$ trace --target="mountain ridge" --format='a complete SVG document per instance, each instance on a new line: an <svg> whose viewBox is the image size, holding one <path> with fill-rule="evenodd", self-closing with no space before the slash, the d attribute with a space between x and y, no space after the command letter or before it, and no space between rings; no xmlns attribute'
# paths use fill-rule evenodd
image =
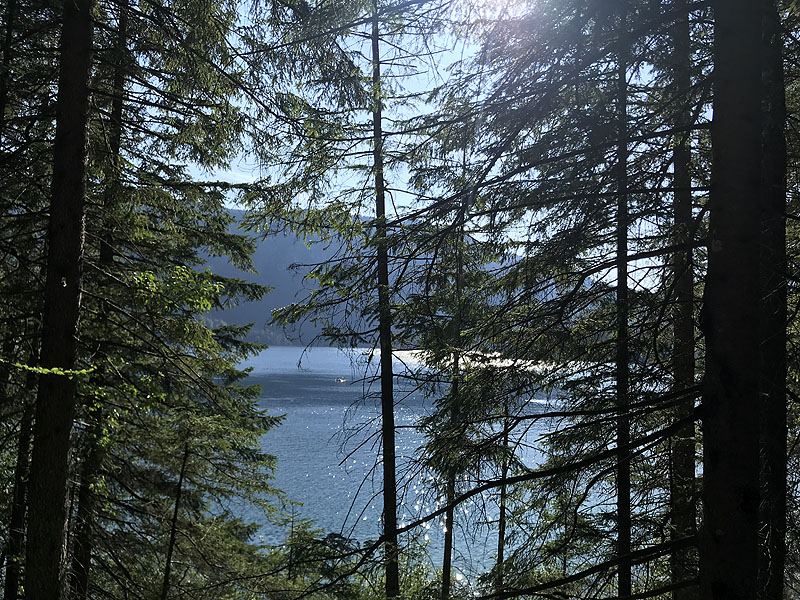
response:
<svg viewBox="0 0 800 600"><path fill-rule="evenodd" d="M312 266L324 262L330 258L332 252L329 245L319 241L313 241L309 244L290 234L271 234L261 237L239 229L244 214L242 210L228 209L235 219L231 226L231 230L255 239L256 247L251 259L256 272L244 271L230 264L227 257L206 255L204 267L223 277L235 278L269 287L271 291L260 301L243 302L230 308L210 310L205 319L211 326L253 324L247 337L248 341L273 345L304 345L312 340L319 330L313 323L305 322L285 330L282 326L270 325L272 311L302 299L304 277ZM301 265L310 265L305 270Z"/></svg>

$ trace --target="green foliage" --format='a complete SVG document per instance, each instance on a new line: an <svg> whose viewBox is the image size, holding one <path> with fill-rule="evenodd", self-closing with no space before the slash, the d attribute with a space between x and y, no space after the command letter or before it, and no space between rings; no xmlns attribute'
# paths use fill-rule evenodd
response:
<svg viewBox="0 0 800 600"><path fill-rule="evenodd" d="M427 440L416 456L422 468L455 478L453 497L491 482L487 503L496 502L502 477L517 478L507 489L507 555L477 583L454 585L452 599L553 583L552 595L602 597L614 594L613 569L561 586L558 580L613 558L616 531L614 442L615 247L619 133L617 61L626 42L628 95L625 118L630 290L629 306L634 547L643 548L669 539L671 425L678 399L670 392L672 350L674 150L684 136L692 145L693 246L705 238L711 139L709 132L712 14L704 4L690 4L690 91L680 97L672 56L673 3L653 0L627 1L630 39L623 39L612 4L577 0L542 0L514 5L380 2L381 49L395 51L383 61L384 81L374 90L366 41L373 7L370 3L258 2L246 6L235 0L101 0L97 8L79 365L70 370L37 366L43 263L53 137L59 26L54 5L10 0L3 3L0 127L0 346L0 403L3 407L0 514L10 520L13 490L25 484L16 464L29 453L15 444L39 374L75 378L82 402L76 417L72 549L86 536L93 544L89 596L109 598L215 598L381 598L380 556L365 555L367 544L317 530L305 519L284 513L287 499L272 483L276 462L263 448L279 418L262 411L238 364L261 348L244 340L247 326L216 326L208 311L262 298L268 288L211 272L204 258L217 255L250 272L256 239L278 230L339 249L328 263L307 266L306 297L273 313L274 324L285 325L308 319L320 325L325 342L348 346L375 345L377 324L376 258L385 224L391 260L390 293L395 346L424 350L425 366L407 375L433 403L419 426ZM376 98L385 106L384 172L397 205L385 222L375 220L370 112ZM404 596L421 600L440 596L441 581L419 548L401 554ZM790 114L796 107L797 1L783 2ZM636 591L645 594L670 582L665 554L634 569ZM243 157L256 163L260 176L253 182L204 181ZM799 573L798 500L792 491L789 536L792 583ZM267 548L254 521L292 526L281 547ZM790 395L800 395L795 328L790 326ZM241 234L226 207L234 202L249 207ZM699 296L706 250L693 248ZM797 456L792 443L790 490L797 488ZM796 441L798 416L790 405L790 440ZM789 148L797 150L796 132L790 127ZM432 63L431 85L419 82Z"/></svg>

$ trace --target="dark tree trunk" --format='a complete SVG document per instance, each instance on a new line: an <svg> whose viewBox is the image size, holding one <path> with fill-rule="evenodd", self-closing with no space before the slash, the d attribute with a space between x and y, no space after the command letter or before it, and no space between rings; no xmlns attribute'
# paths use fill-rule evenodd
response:
<svg viewBox="0 0 800 600"><path fill-rule="evenodd" d="M675 0L675 8L681 15L672 30L674 53L674 81L676 89L676 128L681 132L676 139L673 154L674 182L674 199L673 212L675 245L683 247L673 256L673 272L675 303L673 311L673 393L683 397L676 409L675 419L687 421L673 439L671 445L670 516L671 520L670 537L675 540L694 535L696 531L695 477L695 443L694 422L691 418L694 411L694 394L688 390L694 389L695 365L695 339L693 309L694 301L691 238L692 233L691 156L689 133L683 131L691 125L689 104L690 94L690 27L687 0ZM684 582L696 577L695 551L689 547L671 553L671 574L673 583ZM690 600L697 597L696 586L681 587L673 591L673 600Z"/></svg>
<svg viewBox="0 0 800 600"><path fill-rule="evenodd" d="M125 95L125 79L126 71L124 65L127 53L128 22L129 0L116 0L119 7L118 26L116 45L116 61L112 85L113 93L113 98L110 118L108 126L109 136L109 154L105 169L105 173L103 233L100 244L99 260L105 269L114 263L113 234L115 227L115 211L119 196L120 179L119 166L123 127L122 121Z"/></svg>
<svg viewBox="0 0 800 600"><path fill-rule="evenodd" d="M450 596L452 564L453 543L454 509L452 505L455 497L455 469L451 467L447 475L445 500L448 507L445 514L445 534L442 565L442 577L441 600L448 600Z"/></svg>
<svg viewBox="0 0 800 600"><path fill-rule="evenodd" d="M88 597L89 577L93 547L93 537L96 506L94 487L100 474L103 457L103 450L101 444L103 428L103 418L102 409L94 410L92 430L87 434L87 452L83 462L78 498L78 508L76 518L73 552L70 575L70 593L72 600L83 600Z"/></svg>
<svg viewBox="0 0 800 600"><path fill-rule="evenodd" d="M89 411L93 418L92 430L87 435L87 449L82 468L76 518L76 529L70 577L70 592L73 600L84 600L88 597L89 579L94 541L96 502L94 487L100 475L104 454L101 442L104 424L104 413L102 407ZM122 133L122 119L125 78L124 64L127 34L128 0L119 0L119 16L117 36L117 56L112 86L113 98L109 126L109 155L106 162L105 176L103 228L100 241L99 262L103 270L109 271L113 268L114 258L113 243L114 215L119 189L119 163ZM97 366L96 385L103 385L104 368L102 363ZM106 343L101 345L100 360L105 359ZM107 313L106 301L102 303L102 313Z"/></svg>
<svg viewBox="0 0 800 600"><path fill-rule="evenodd" d="M764 600L782 600L786 549L787 433L786 388L787 371L786 348L787 340L786 221L786 169L787 157L784 131L786 112L780 16L773 0L762 0L764 7L763 54L763 143L761 209L762 242L761 247L761 351L762 451L761 555L759 590Z"/></svg>
<svg viewBox="0 0 800 600"><path fill-rule="evenodd" d="M76 355L76 343L81 297L89 96L88 82L91 65L92 37L92 0L72 0L64 3L52 186L52 198L47 236L48 253L47 257L40 364L43 368L74 369ZM30 478L28 539L26 558L26 599L31 600L55 600L61 597L62 572L65 556L66 500L73 418L76 398L75 380L58 374L45 374L40 377L36 406Z"/></svg>
<svg viewBox="0 0 800 600"><path fill-rule="evenodd" d="M460 432L460 411L461 357L460 352L462 341L462 316L464 265L463 247L465 242L464 227L466 207L471 197L467 195L459 208L454 226L457 232L456 245L455 298L452 327L452 347L454 348L449 403L450 421L454 432ZM450 596L451 583L454 525L454 515L455 483L458 466L455 458L458 450L458 438L454 437L447 457L448 467L446 486L445 536L443 554L441 600L448 600Z"/></svg>
<svg viewBox="0 0 800 600"><path fill-rule="evenodd" d="M21 566L24 558L23 553L25 542L25 524L29 468L29 459L34 409L34 405L28 395L33 393L36 378L34 372L29 372L26 376L26 394L18 441L17 454L14 476L13 501L9 527L9 536L6 554L6 569L4 587L4 600L17 600L19 593ZM35 357L30 363L35 365Z"/></svg>
<svg viewBox="0 0 800 600"><path fill-rule="evenodd" d="M371 39L372 55L373 115L373 162L376 204L376 228L379 337L380 351L380 376L382 420L383 476L383 533L385 541L385 592L387 598L395 598L400 596L398 556L396 466L391 320L388 245L385 211L385 187L383 167L383 145L381 83L380 41L378 7L377 0L374 0Z"/></svg>
<svg viewBox="0 0 800 600"><path fill-rule="evenodd" d="M184 449L179 477L177 484L173 514L170 525L170 533L165 561L165 566L160 597L160 600L167 600L169 594L172 560L175 548L183 487L189 455L190 453L188 443L184 447Z"/></svg>
<svg viewBox="0 0 800 600"><path fill-rule="evenodd" d="M627 7L623 0L620 17L617 65L618 98L617 103L618 134L617 159L617 210L616 255L617 280L616 309L617 332L616 341L616 402L619 413L617 420L617 526L618 590L619 597L631 596L631 564L629 556L631 550L630 453L628 446L630 441L629 391L628 274L627 252L628 220L627 167L628 151L627 96Z"/></svg>
<svg viewBox="0 0 800 600"><path fill-rule="evenodd" d="M16 15L18 7L16 0L8 0L4 17L4 36L2 52L2 62L0 65L0 151L2 148L2 143L4 138L6 122L5 114L8 101L8 93L11 76L11 64L12 58L14 29L16 24Z"/></svg>
<svg viewBox="0 0 800 600"><path fill-rule="evenodd" d="M496 565L495 594L501 593L504 587L504 566L506 533L507 507L507 485L504 483L508 475L509 467L509 462L507 454L509 445L509 407L508 402L504 402L504 414L502 443L503 447L503 452L501 468L501 481L499 502L498 531Z"/></svg>
<svg viewBox="0 0 800 600"><path fill-rule="evenodd" d="M700 538L700 590L702 598L732 600L756 598L758 585L759 445L760 400L759 395L760 248L761 126L761 3L750 0L719 0L714 3L714 111L712 127L712 178L709 204L710 220L707 275L700 322L706 341L706 362L703 389L703 525Z"/></svg>

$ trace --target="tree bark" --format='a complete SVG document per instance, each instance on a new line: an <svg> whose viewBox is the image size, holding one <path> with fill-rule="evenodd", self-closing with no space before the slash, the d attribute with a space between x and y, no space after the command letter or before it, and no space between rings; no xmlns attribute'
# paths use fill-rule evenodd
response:
<svg viewBox="0 0 800 600"><path fill-rule="evenodd" d="M25 524L29 469L29 460L34 404L26 394L18 439L17 456L14 477L13 500L9 526L9 537L6 555L6 568L4 586L4 600L16 600L19 596L19 589L21 577L21 566L24 558L23 554L25 542ZM35 387L35 375L32 371L26 374L26 391L31 395ZM35 365L35 356L30 363Z"/></svg>
<svg viewBox="0 0 800 600"><path fill-rule="evenodd" d="M40 364L43 368L74 369L77 345L76 340L81 300L89 97L89 79L92 49L92 0L73 0L64 3L53 166L52 195L47 240L48 245ZM30 513L26 559L26 599L31 600L57 600L62 594L62 573L65 557L66 502L72 428L76 397L75 379L56 374L44 374L40 377L36 406L30 481Z"/></svg>
<svg viewBox="0 0 800 600"><path fill-rule="evenodd" d="M11 65L13 46L13 36L18 6L17 0L7 0L4 23L4 37L2 53L2 62L0 65L0 152L2 149L2 144L5 133L6 119L5 114L8 101L8 91L11 78Z"/></svg>
<svg viewBox="0 0 800 600"><path fill-rule="evenodd" d="M622 0L621 7L617 63L617 81L618 87L617 110L618 141L617 150L617 206L616 261L617 277L616 310L617 331L616 342L616 404L619 411L616 426L617 448L617 554L619 562L618 571L618 597L631 596L631 513L630 452L628 448L630 440L629 392L628 271L628 217L627 171L628 149L627 100L627 11L626 0Z"/></svg>
<svg viewBox="0 0 800 600"><path fill-rule="evenodd" d="M451 466L447 474L446 491L446 502L448 507L445 514L445 534L442 565L442 577L441 600L447 600L450 598L453 545L454 509L452 505L455 496L455 469Z"/></svg>
<svg viewBox="0 0 800 600"><path fill-rule="evenodd" d="M377 281L378 292L380 363L383 465L383 520L385 545L385 592L387 598L395 598L400 596L398 554L396 464L391 319L388 246L385 207L385 187L383 163L383 144L379 18L377 0L373 0L373 13L371 39L372 55L373 117L373 161L376 207Z"/></svg>
<svg viewBox="0 0 800 600"><path fill-rule="evenodd" d="M464 260L463 249L465 241L464 226L467 207L473 200L474 189L467 194L458 209L454 228L457 233L456 244L455 295L451 343L454 348L449 403L450 421L456 432L460 430L460 396L461 374L462 316L464 273ZM455 457L457 452L458 440L453 438L453 447L449 450L446 489L445 535L443 557L441 600L448 600L450 596L453 546L455 484L458 465Z"/></svg>
<svg viewBox="0 0 800 600"><path fill-rule="evenodd" d="M103 233L100 243L99 261L105 268L114 264L113 236L115 219L115 209L118 201L120 184L119 164L122 141L123 125L122 121L125 95L125 81L126 71L124 66L127 50L129 0L116 0L119 7L118 25L116 45L116 60L112 85L113 97L108 129L109 133L108 144L109 155L105 167L105 173Z"/></svg>
<svg viewBox="0 0 800 600"><path fill-rule="evenodd" d="M774 0L762 0L764 8L763 34L763 144L761 206L761 363L761 406L762 412L761 449L762 455L761 546L759 592L764 600L784 600L783 588L786 550L787 436L786 386L787 374L786 347L787 343L786 214L786 174L787 156L785 134L786 107L780 18Z"/></svg>
<svg viewBox="0 0 800 600"><path fill-rule="evenodd" d="M499 594L503 591L504 585L504 570L506 527L507 513L507 485L503 482L500 487L497 549L496 564L495 593ZM509 404L507 400L504 403L503 438L502 436L503 452L501 470L501 481L504 482L508 475L509 467L508 453L509 447Z"/></svg>
<svg viewBox="0 0 800 600"><path fill-rule="evenodd" d="M687 424L678 431L671 444L670 515L670 537L673 541L696 534L695 473L695 425L691 418L694 411L694 395L686 391L694 388L695 366L695 339L693 309L694 301L694 287L691 244L692 238L691 149L688 131L676 137L673 155L674 183L673 199L674 239L676 245L683 248L673 256L673 274L675 303L673 311L673 378L672 389L675 394L683 397L675 412L675 420L685 420ZM690 124L690 26L687 0L675 0L675 9L680 15L672 30L674 54L674 81L676 89L676 129L685 132ZM670 558L672 583L688 581L696 576L696 560L692 548L683 548L672 552ZM673 590L673 600L691 600L697 596L696 585Z"/></svg>
<svg viewBox="0 0 800 600"><path fill-rule="evenodd" d="M746 600L757 597L758 566L759 474L759 437L760 403L759 393L760 249L761 125L761 3L750 0L717 0L714 4L714 110L712 126L712 177L709 203L710 221L707 275L700 321L706 342L705 376L703 386L703 525L700 536L700 593L706 599Z"/></svg>
<svg viewBox="0 0 800 600"><path fill-rule="evenodd" d="M88 597L89 577L93 548L96 505L94 487L98 480L103 458L103 449L101 445L103 426L103 418L102 407L94 410L92 430L87 435L87 452L83 462L83 466L78 494L78 507L76 518L73 553L70 574L70 595L73 600L83 600Z"/></svg>
<svg viewBox="0 0 800 600"><path fill-rule="evenodd" d="M84 460L78 495L78 507L76 517L76 529L70 577L70 593L73 600L86 600L88 594L92 555L94 548L94 523L96 519L96 501L94 487L100 476L104 454L104 450L101 444L104 422L103 408L99 407L89 411L93 418L92 430L87 437L88 449ZM105 167L105 177L103 223L99 252L99 263L104 270L112 270L114 262L113 240L114 224L114 213L119 190L119 164L122 135L122 119L125 79L124 63L127 38L128 0L118 0L119 8L115 70L112 84L113 96L110 120L108 128L109 134L108 144L109 154ZM104 367L100 364L95 375L96 385L103 385ZM101 362L105 354L108 345L101 342ZM101 310L104 315L107 311L107 302L103 301Z"/></svg>

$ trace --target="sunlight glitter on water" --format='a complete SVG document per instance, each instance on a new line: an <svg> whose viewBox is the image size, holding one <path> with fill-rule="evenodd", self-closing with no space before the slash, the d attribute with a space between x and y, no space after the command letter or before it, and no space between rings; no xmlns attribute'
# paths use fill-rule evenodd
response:
<svg viewBox="0 0 800 600"><path fill-rule="evenodd" d="M251 360L253 371L248 382L262 385L260 405L271 415L286 415L283 423L263 437L263 449L279 458L275 486L284 490L290 499L301 503L300 516L313 520L319 528L364 541L378 536L381 529L381 486L380 413L379 400L362 375L368 355L360 350L344 353L332 348L314 348L309 351L292 347L273 347ZM398 483L401 487L398 511L404 526L426 513L444 506L444 498L431 489L437 478L434 474L418 468L419 448L426 440L415 424L432 410L433 403L420 392L405 388L400 379L396 386L404 400L396 405L395 417L397 426ZM473 522L469 529L483 532L484 551L475 548L477 555L489 561L495 542L486 518L491 521L493 496L488 493L469 502L457 511L465 523ZM422 536L435 562L440 558L444 531L443 518L424 524ZM274 525L263 530L268 543L280 543L287 533ZM456 528L457 545L465 544L462 526ZM478 511L471 517L473 507L484 500L490 507ZM405 355L398 359L408 365L414 355Z"/></svg>

